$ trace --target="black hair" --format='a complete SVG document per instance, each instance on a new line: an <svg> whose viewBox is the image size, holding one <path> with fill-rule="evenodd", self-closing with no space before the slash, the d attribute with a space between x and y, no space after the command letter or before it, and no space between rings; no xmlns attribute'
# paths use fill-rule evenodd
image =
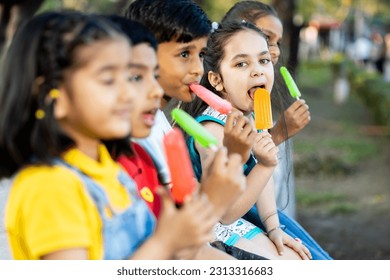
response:
<svg viewBox="0 0 390 280"><path fill-rule="evenodd" d="M80 46L92 44L97 41L124 36L110 22L94 16L72 11L62 12L47 12L34 17L18 30L11 44L5 59L1 78L0 95L0 176L9 176L25 165L32 163L45 164L50 164L53 157L57 157L75 144L73 140L63 132L55 119L53 110L55 99L50 97L49 92L64 82L64 75L66 71L82 66L77 56L77 50ZM36 117L37 110L45 113L42 119Z"/></svg>
<svg viewBox="0 0 390 280"><path fill-rule="evenodd" d="M208 36L211 30L211 23L206 14L196 3L191 0L134 0L125 11L125 17L141 23L148 27L154 34L158 42L159 43L168 42L172 40L176 40L176 42L182 42L186 43L202 37Z"/></svg>
<svg viewBox="0 0 390 280"><path fill-rule="evenodd" d="M239 21L244 20L253 23L253 24L260 18L270 15L274 16L278 18L278 15L275 9L271 6L261 2L255 1L242 1L238 2L226 13L221 22L223 24L229 21Z"/></svg>
<svg viewBox="0 0 390 280"><path fill-rule="evenodd" d="M217 95L221 97L221 92L217 91L210 83L208 77L209 70L220 74L220 64L224 57L224 48L228 41L236 34L241 31L248 30L252 30L256 32L266 40L267 40L267 36L259 29L254 25L250 23L245 21L241 22L235 21L237 22L227 22L224 24L219 26L215 31L210 34L209 39L207 43L206 51L204 57L204 73L201 80L200 84L206 88L213 92ZM187 112L194 117L196 117L203 113L203 111L209 106L204 102L200 98L196 97L191 103L186 103L182 105L183 109Z"/></svg>
<svg viewBox="0 0 390 280"><path fill-rule="evenodd" d="M146 43L150 45L154 50L157 50L157 41L155 37L151 31L144 25L140 23L126 18L121 16L115 15L108 15L107 18L111 21L118 26L118 27L131 41L134 46L142 43Z"/></svg>

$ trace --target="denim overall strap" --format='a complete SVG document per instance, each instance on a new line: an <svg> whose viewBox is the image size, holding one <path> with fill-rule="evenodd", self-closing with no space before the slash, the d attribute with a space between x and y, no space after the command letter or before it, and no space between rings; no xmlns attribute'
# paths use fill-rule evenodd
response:
<svg viewBox="0 0 390 280"><path fill-rule="evenodd" d="M102 219L102 231L104 243L104 259L118 260L119 259L128 259L141 244L151 235L154 230L156 221L146 204L137 194L135 182L122 170L119 172L118 179L128 192L131 199L131 205L122 212L118 213L112 209L106 194L100 186L88 176L76 168L60 160L56 160L55 163L66 167L72 170L81 178L96 206ZM108 213L112 215L109 217Z"/></svg>

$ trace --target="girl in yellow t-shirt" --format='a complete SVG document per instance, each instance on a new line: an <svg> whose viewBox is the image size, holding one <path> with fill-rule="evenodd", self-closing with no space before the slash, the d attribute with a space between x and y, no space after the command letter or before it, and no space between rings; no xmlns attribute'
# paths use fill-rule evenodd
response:
<svg viewBox="0 0 390 280"><path fill-rule="evenodd" d="M191 201L186 201L181 209L176 209L165 192L160 190L163 208L157 225L146 205L137 195L134 183L111 158L106 148L107 142L127 145L131 127L129 120L135 92L130 79L131 46L125 36L111 24L98 17L75 12L47 12L33 18L17 33L6 57L0 92L0 177L13 175L13 182L6 208L5 223L14 259L172 259L179 250L200 246L211 238L212 226L217 222L206 196L194 195Z"/></svg>

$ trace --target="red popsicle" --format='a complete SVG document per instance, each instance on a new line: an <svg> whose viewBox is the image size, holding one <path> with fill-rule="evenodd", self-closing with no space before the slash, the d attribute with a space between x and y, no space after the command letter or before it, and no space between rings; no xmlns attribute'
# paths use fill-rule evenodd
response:
<svg viewBox="0 0 390 280"><path fill-rule="evenodd" d="M202 86L198 84L190 84L190 89L200 98L210 106L214 109L222 114L228 114L232 111L232 107L231 103L226 100L223 99L214 93Z"/></svg>
<svg viewBox="0 0 390 280"><path fill-rule="evenodd" d="M185 142L184 138L181 132L178 128L174 128L174 129L165 134L163 140L166 156L171 175L172 183L172 189L171 187L172 196L176 203L178 204L182 204L186 196L191 195L196 188L197 184L190 159L189 154Z"/></svg>

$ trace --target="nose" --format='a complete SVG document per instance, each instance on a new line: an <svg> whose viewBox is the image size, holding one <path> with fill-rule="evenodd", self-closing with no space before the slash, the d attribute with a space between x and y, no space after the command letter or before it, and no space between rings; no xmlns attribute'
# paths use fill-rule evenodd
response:
<svg viewBox="0 0 390 280"><path fill-rule="evenodd" d="M258 63L255 63L252 70L250 75L252 76L250 77L258 77L262 75L264 75L264 67Z"/></svg>
<svg viewBox="0 0 390 280"><path fill-rule="evenodd" d="M280 55L280 49L278 45L277 44L275 45L271 45L269 46L269 50L271 55L272 61L274 65L277 63Z"/></svg>
<svg viewBox="0 0 390 280"><path fill-rule="evenodd" d="M150 92L149 97L152 99L161 99L163 97L164 93L163 89L162 88L156 79L154 79L154 81L152 83L152 88Z"/></svg>
<svg viewBox="0 0 390 280"><path fill-rule="evenodd" d="M203 74L204 69L203 64L203 59L201 57L197 56L192 59L190 67L191 67L190 72L192 74L196 76L202 76Z"/></svg>
<svg viewBox="0 0 390 280"><path fill-rule="evenodd" d="M136 95L136 93L132 86L130 85L128 81L123 81L125 82L121 83L119 91L119 98L121 102L129 104L133 103L133 101Z"/></svg>

